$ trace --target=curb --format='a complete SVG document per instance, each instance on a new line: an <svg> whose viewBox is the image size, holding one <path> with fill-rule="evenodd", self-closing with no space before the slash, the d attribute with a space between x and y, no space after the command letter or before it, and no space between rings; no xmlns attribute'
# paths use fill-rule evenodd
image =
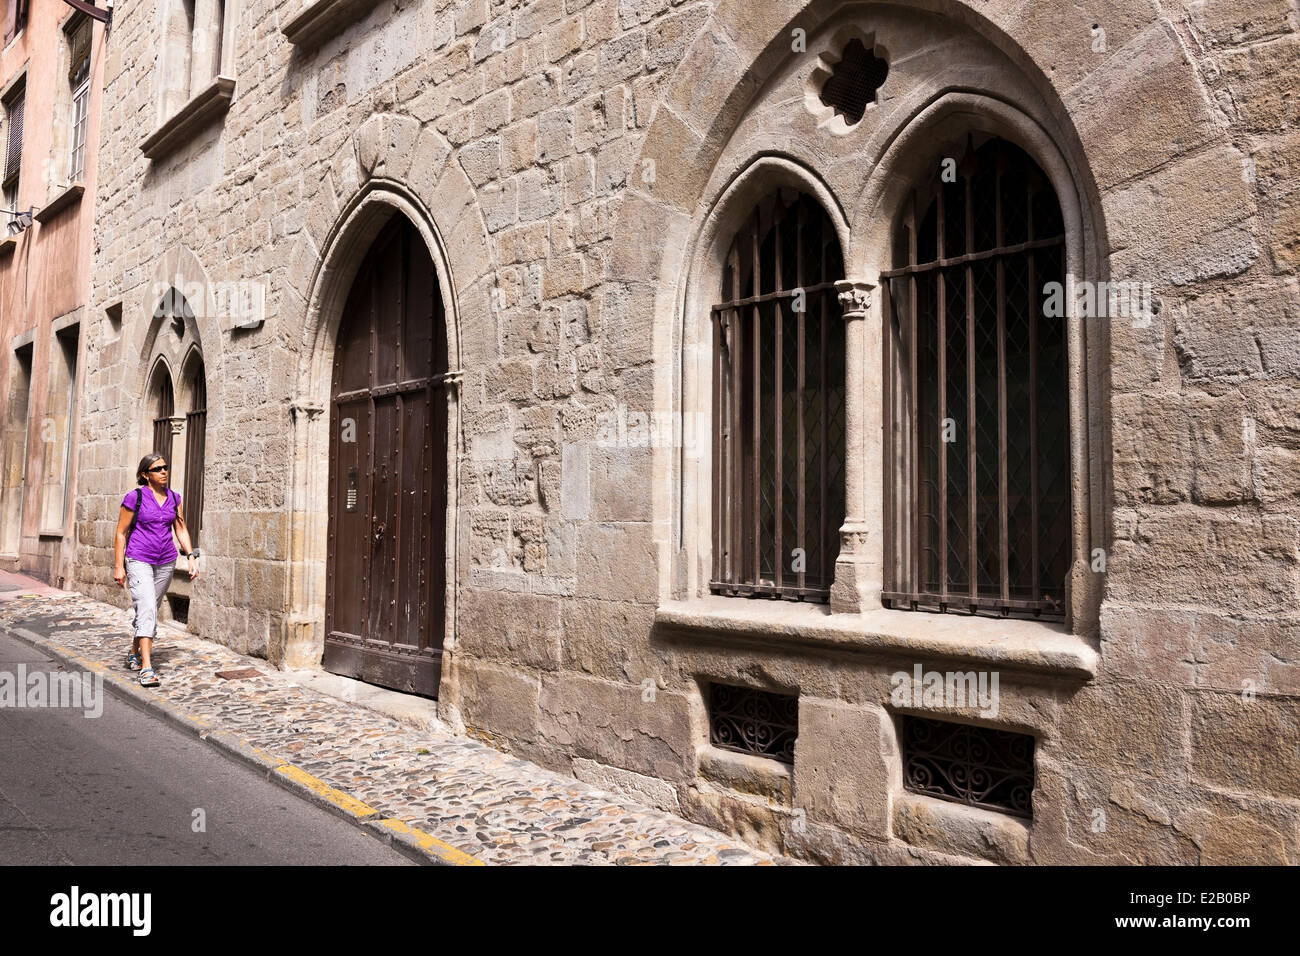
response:
<svg viewBox="0 0 1300 956"><path fill-rule="evenodd" d="M485 866L483 862L445 842L396 818L385 818L376 810L344 791L333 787L308 772L228 731L214 728L209 720L192 715L180 707L120 677L103 664L89 660L26 627L0 628L3 633L77 668L101 675L105 686L121 699L145 713L161 717L177 728L194 736L263 775L267 780L309 802L347 820L415 862L428 865Z"/></svg>

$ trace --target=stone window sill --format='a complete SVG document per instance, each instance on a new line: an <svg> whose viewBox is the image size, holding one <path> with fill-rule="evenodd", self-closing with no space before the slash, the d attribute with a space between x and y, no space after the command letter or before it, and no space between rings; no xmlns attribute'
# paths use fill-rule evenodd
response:
<svg viewBox="0 0 1300 956"><path fill-rule="evenodd" d="M292 44L306 50L314 49L363 16L377 5L377 0L307 0L306 6L284 24L281 31Z"/></svg>
<svg viewBox="0 0 1300 956"><path fill-rule="evenodd" d="M218 75L211 84L192 98L141 143L140 149L147 158L156 161L176 149L189 140L216 117L225 113L233 98L235 79Z"/></svg>
<svg viewBox="0 0 1300 956"><path fill-rule="evenodd" d="M1002 865L1024 865L1030 862L1029 852L1030 822L1023 819L910 792L904 791L895 795L892 802L892 835L914 846L954 855L971 857Z"/></svg>
<svg viewBox="0 0 1300 956"><path fill-rule="evenodd" d="M857 614L831 614L825 605L738 597L711 596L688 601L666 602L656 610L655 627L669 637L774 647L784 650L796 646L892 658L905 657L962 662L1069 679L1087 681L1097 676L1098 654L1087 641L1066 631L1063 625L1037 621L878 609Z"/></svg>
<svg viewBox="0 0 1300 956"><path fill-rule="evenodd" d="M0 259L13 253L18 243L18 238L14 236L6 236L0 239Z"/></svg>
<svg viewBox="0 0 1300 956"><path fill-rule="evenodd" d="M84 192L84 185L79 182L69 185L43 207L35 213L33 217L38 223L45 224L65 209L79 202Z"/></svg>
<svg viewBox="0 0 1300 956"><path fill-rule="evenodd" d="M793 770L791 765L772 759L730 751L707 745L699 751L699 775L709 781L736 791L778 801L788 805L791 801Z"/></svg>

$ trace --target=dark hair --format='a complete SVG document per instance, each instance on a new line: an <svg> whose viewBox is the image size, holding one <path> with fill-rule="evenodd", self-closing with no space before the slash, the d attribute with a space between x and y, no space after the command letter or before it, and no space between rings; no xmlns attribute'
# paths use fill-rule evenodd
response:
<svg viewBox="0 0 1300 956"><path fill-rule="evenodd" d="M137 470L137 485L142 486L146 484L147 480L144 476L147 471L152 467L154 463L166 457L156 452L152 452L141 459Z"/></svg>

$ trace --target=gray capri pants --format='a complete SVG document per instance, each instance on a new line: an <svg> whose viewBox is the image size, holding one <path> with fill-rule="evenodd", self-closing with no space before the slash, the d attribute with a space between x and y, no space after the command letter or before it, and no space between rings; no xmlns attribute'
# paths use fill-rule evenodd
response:
<svg viewBox="0 0 1300 956"><path fill-rule="evenodd" d="M133 600L135 612L133 628L136 637L152 639L156 635L157 613L172 579L175 566L175 561L162 565L155 565L125 557L125 567L128 584Z"/></svg>

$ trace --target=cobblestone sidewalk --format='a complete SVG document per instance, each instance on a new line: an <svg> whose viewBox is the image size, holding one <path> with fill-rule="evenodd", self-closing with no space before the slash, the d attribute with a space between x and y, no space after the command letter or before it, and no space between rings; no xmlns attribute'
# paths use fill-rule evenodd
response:
<svg viewBox="0 0 1300 956"><path fill-rule="evenodd" d="M122 664L129 641L129 616L121 609L66 592L14 586L19 576L4 574L5 599L0 601L0 628L96 670L138 700L248 759L248 755L292 784L297 774L313 790L308 774L340 792L329 801L363 825L382 825L407 852L418 850L430 860L511 864L769 864L779 861L719 833L636 804L463 737L418 730L366 708L297 685L259 659L243 657L218 644L187 635L159 634L153 655L162 686L144 691ZM231 680L219 679L215 673L252 667L261 676Z"/></svg>

